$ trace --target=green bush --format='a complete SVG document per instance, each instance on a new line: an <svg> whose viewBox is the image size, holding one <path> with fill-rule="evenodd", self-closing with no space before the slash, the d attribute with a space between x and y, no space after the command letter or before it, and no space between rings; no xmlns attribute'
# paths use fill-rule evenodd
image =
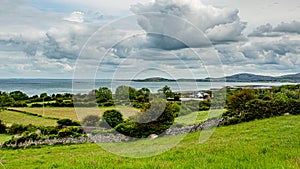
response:
<svg viewBox="0 0 300 169"><path fill-rule="evenodd" d="M205 100L206 101L201 101L199 104L199 110L201 111L205 111L209 110L211 105L211 101Z"/></svg>
<svg viewBox="0 0 300 169"><path fill-rule="evenodd" d="M68 126L80 126L80 123L76 121L73 121L69 119L61 119L57 121L59 127Z"/></svg>
<svg viewBox="0 0 300 169"><path fill-rule="evenodd" d="M24 132L20 135L16 135L14 136L9 140L4 143L5 144L13 144L17 143L15 144L23 143L30 140L33 141L35 141L41 139L41 138L36 132L32 132L26 131Z"/></svg>
<svg viewBox="0 0 300 169"><path fill-rule="evenodd" d="M53 135L58 134L58 131L61 130L57 127L53 126L41 126L37 128L40 130L42 135Z"/></svg>
<svg viewBox="0 0 300 169"><path fill-rule="evenodd" d="M64 128L60 130L59 131L57 136L63 138L72 136L70 137L77 137L82 136L83 132L83 130L78 127L73 126L71 127Z"/></svg>
<svg viewBox="0 0 300 169"><path fill-rule="evenodd" d="M2 134L6 133L6 127L2 122L0 119L0 134Z"/></svg>
<svg viewBox="0 0 300 169"><path fill-rule="evenodd" d="M171 127L171 126L174 122L176 115L177 117L180 109L179 106L175 103L171 102L155 101L157 103L152 103L153 107L149 109L149 111L144 112L131 119L133 120L127 120L122 123L121 123L115 127L116 131L117 131L125 135L132 137L140 138L147 137L152 134L156 134L158 135L162 133L166 130ZM157 111L161 111L161 110L158 108L162 106L166 108L161 112L154 112ZM145 120L149 122L145 123Z"/></svg>
<svg viewBox="0 0 300 169"><path fill-rule="evenodd" d="M20 134L26 131L27 131L31 132L36 131L37 127L30 124L28 125L17 124L13 124L13 125L9 127L7 132L9 133L7 134Z"/></svg>
<svg viewBox="0 0 300 169"><path fill-rule="evenodd" d="M113 128L115 127L119 124L123 122L123 115L121 114L122 113L116 110L108 110L106 111L105 111L103 115L103 119Z"/></svg>

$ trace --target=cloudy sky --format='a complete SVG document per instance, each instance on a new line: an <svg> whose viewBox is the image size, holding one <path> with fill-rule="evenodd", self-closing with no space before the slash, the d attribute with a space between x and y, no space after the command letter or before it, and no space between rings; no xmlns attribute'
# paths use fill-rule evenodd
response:
<svg viewBox="0 0 300 169"><path fill-rule="evenodd" d="M71 0L0 0L1 5L0 16L0 78L71 78L75 77L86 78L140 78L156 76L171 78L201 78L209 76L213 77L241 73L254 73L264 75L280 75L300 72L300 0L294 0L201 0L110 0Z"/></svg>

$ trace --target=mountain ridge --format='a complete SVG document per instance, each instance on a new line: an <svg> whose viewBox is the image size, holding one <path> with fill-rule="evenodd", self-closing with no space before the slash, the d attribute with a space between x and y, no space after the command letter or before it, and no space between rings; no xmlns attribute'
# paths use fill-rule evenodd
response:
<svg viewBox="0 0 300 169"><path fill-rule="evenodd" d="M154 77L142 79L134 79L131 81L140 82L161 82L180 81L185 81L202 82L219 81L236 82L283 82L300 83L300 73L290 74L278 76L273 76L259 75L248 73L239 73L233 75L227 76L220 78L213 78L195 79L182 79L184 78L178 79L170 79L159 77Z"/></svg>

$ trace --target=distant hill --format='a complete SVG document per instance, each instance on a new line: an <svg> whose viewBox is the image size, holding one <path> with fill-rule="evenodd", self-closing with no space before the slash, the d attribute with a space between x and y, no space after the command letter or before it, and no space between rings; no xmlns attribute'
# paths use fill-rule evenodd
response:
<svg viewBox="0 0 300 169"><path fill-rule="evenodd" d="M225 77L226 81L231 82L287 82L300 83L300 73L295 74L291 74L282 76L268 76L258 75L246 73L239 73L241 74L230 75L232 76L227 76Z"/></svg>
<svg viewBox="0 0 300 169"><path fill-rule="evenodd" d="M239 73L241 74L237 74L229 76L228 76L221 78L215 78L195 79L176 79L178 80L173 79L169 79L158 77L149 78L143 79L136 79L132 81L141 82L164 82L183 81L191 81L204 82L208 82L212 80L216 81L217 80L222 80L225 78L227 82L285 82L300 83L300 73L294 74L285 75L281 76L268 76L258 75L246 73Z"/></svg>
<svg viewBox="0 0 300 169"><path fill-rule="evenodd" d="M153 78L139 79L135 79L131 81L140 82L164 82L177 81L173 79L169 79L158 77L151 77Z"/></svg>
<svg viewBox="0 0 300 169"><path fill-rule="evenodd" d="M226 79L226 81L234 82L238 81L236 82L244 82L261 81L276 81L276 78L271 76L265 76L252 74L244 73L240 73L242 74L238 74L230 76L225 77Z"/></svg>

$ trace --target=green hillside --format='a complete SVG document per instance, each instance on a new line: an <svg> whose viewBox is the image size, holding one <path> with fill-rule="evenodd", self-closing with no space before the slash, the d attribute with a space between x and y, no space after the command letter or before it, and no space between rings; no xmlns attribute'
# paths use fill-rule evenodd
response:
<svg viewBox="0 0 300 169"><path fill-rule="evenodd" d="M217 128L211 138L205 144L199 144L199 132L189 134L180 144L163 154L148 158L139 158L135 159L118 156L105 151L98 144L90 144L43 146L38 148L20 149L15 150L7 149L3 149L0 153L2 157L1 161L6 168L179 168L273 168L300 168L300 116L283 116L279 117L245 123L229 126ZM125 146L120 144L119 148L125 151L129 151L137 142L133 142ZM162 143L177 136L172 137L155 139L155 142ZM149 144L152 140L143 140L141 145Z"/></svg>

